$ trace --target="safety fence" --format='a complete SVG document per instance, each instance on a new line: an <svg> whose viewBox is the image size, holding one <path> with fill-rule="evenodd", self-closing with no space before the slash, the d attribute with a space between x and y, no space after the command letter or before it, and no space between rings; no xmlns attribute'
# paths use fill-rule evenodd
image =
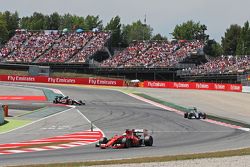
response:
<svg viewBox="0 0 250 167"><path fill-rule="evenodd" d="M56 77L38 76L26 76L8 75L0 75L0 81L19 82L25 82L44 83L48 83L67 84L76 84L91 85L95 85L112 86L124 86L124 80L107 79L99 78L66 78Z"/></svg>
<svg viewBox="0 0 250 167"><path fill-rule="evenodd" d="M36 76L28 76L6 75L0 75L0 81L19 82L28 82L47 83L68 84L72 84L93 85L114 86L128 86L125 81L126 80L118 79L114 79L92 78L66 78L58 77ZM154 81L143 81L145 82L140 82L133 86L136 86L148 88L159 88L180 89L186 89L207 90L227 91L236 92L241 92L247 89L245 87L244 90L242 84L233 84L215 83L193 82L176 82Z"/></svg>
<svg viewBox="0 0 250 167"><path fill-rule="evenodd" d="M240 84L231 84L217 83L213 83L195 82L171 82L153 81L144 81L143 86L143 87L154 88L163 88L180 89L189 89L206 90L211 90L224 91L241 92L242 92L242 85Z"/></svg>

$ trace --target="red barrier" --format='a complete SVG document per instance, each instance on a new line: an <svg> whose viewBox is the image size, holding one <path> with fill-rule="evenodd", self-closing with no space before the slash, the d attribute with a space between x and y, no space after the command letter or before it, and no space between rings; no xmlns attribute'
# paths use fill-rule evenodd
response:
<svg viewBox="0 0 250 167"><path fill-rule="evenodd" d="M47 83L51 83L70 84L76 84L93 85L97 85L114 86L124 86L124 80L105 79L91 78L65 78L55 77L37 76L25 76L7 75L0 75L0 81L4 81L19 82L32 82Z"/></svg>
<svg viewBox="0 0 250 167"><path fill-rule="evenodd" d="M44 96L0 96L0 100L36 100L41 101L45 101L48 99Z"/></svg>
<svg viewBox="0 0 250 167"><path fill-rule="evenodd" d="M115 86L124 86L124 80L103 79L95 78L64 78L56 77L36 76L37 77L31 76L26 76L6 75L0 75L0 81L22 82L29 82L50 83L71 84L96 85ZM215 90L228 91L241 92L242 90L242 85L240 84L223 84L213 83L191 82L174 82L152 81L144 81L143 85L145 86L143 87L156 88L163 88L184 89L188 89L209 90Z"/></svg>
<svg viewBox="0 0 250 167"><path fill-rule="evenodd" d="M241 92L242 90L242 85L240 84L225 84L219 83L221 84L216 83L190 82L171 82L153 81L144 81L144 87L157 88L164 88L181 89L190 89L207 90L215 90L228 91Z"/></svg>

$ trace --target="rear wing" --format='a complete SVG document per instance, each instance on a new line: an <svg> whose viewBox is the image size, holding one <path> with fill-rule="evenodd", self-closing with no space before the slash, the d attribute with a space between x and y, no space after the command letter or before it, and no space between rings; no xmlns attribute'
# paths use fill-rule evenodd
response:
<svg viewBox="0 0 250 167"><path fill-rule="evenodd" d="M143 134L145 136L149 135L148 134L148 130L146 129L134 129L134 133L142 135L141 134Z"/></svg>

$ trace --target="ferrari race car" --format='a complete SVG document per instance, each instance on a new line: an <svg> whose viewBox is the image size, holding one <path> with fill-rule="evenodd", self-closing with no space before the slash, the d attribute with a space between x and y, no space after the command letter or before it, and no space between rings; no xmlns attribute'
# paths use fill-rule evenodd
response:
<svg viewBox="0 0 250 167"><path fill-rule="evenodd" d="M100 147L101 149L110 148L124 148L135 147L139 147L143 145L146 146L152 146L153 144L153 137L148 134L148 130L144 129L133 129L131 130L127 129L123 135L116 135L110 139L108 139L105 137L101 138L97 144L96 143L96 147Z"/></svg>
<svg viewBox="0 0 250 167"><path fill-rule="evenodd" d="M72 105L85 105L85 103L81 100L77 101L77 100L70 99L68 96L62 97L64 96L57 96L53 101L53 103L57 104L57 103L61 104Z"/></svg>
<svg viewBox="0 0 250 167"><path fill-rule="evenodd" d="M198 109L195 107L191 109L189 109L189 111L184 113L184 118L192 119L193 118L198 119L202 119L200 118L206 119L207 116L206 113L204 113L196 110Z"/></svg>

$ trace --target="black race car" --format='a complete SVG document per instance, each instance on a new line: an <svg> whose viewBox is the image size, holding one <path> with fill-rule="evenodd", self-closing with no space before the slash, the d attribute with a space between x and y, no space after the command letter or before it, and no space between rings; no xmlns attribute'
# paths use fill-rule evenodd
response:
<svg viewBox="0 0 250 167"><path fill-rule="evenodd" d="M206 119L207 117L206 113L204 113L196 110L198 109L195 107L190 109L189 110L189 111L184 113L184 118L193 119L191 118L199 119L203 118L201 119Z"/></svg>
<svg viewBox="0 0 250 167"><path fill-rule="evenodd" d="M57 104L57 103L61 104L72 105L85 105L85 103L81 100L77 100L79 101L70 98L67 96L62 97L64 96L56 96L54 100L53 99L53 103Z"/></svg>

